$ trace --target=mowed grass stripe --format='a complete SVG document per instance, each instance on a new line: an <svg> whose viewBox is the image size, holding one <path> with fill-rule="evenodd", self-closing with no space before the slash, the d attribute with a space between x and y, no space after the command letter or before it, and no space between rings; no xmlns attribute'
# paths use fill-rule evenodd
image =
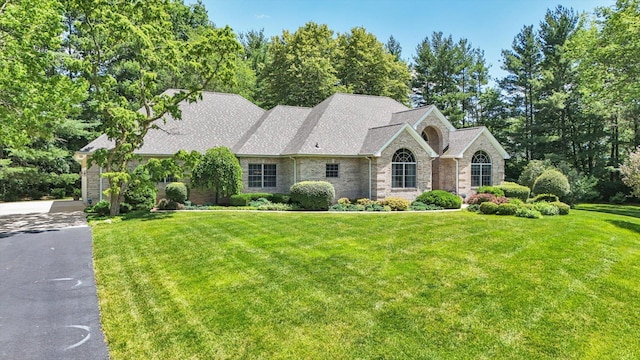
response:
<svg viewBox="0 0 640 360"><path fill-rule="evenodd" d="M175 213L94 226L96 268L104 327L113 358L546 358L634 358L640 346L636 333L640 328L636 313L639 306L638 263L640 218L593 211L573 211L571 215L537 220L459 213L347 214L271 213ZM632 206L626 213L638 214Z"/></svg>

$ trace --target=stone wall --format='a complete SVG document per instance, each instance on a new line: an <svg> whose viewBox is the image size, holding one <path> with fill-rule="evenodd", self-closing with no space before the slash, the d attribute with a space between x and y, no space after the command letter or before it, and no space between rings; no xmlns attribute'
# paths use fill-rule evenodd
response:
<svg viewBox="0 0 640 360"><path fill-rule="evenodd" d="M484 151L490 156L492 164L492 185L498 185L504 180L505 170L505 162L502 156L495 148L486 135L482 134L466 151L463 155L463 158L459 160L459 194L474 194L478 187L471 187L471 161L474 154L478 151Z"/></svg>
<svg viewBox="0 0 640 360"><path fill-rule="evenodd" d="M398 136L382 153L380 157L376 159L374 189L375 187L375 199L381 200L387 197L401 197L412 200L423 192L431 190L431 165L432 167L431 157L416 141L409 133L405 131ZM396 151L404 147L414 153L417 163L417 171L416 188L392 188L392 158Z"/></svg>
<svg viewBox="0 0 640 360"><path fill-rule="evenodd" d="M263 192L270 193L289 193L290 188L293 183L293 160L289 158L274 158L266 157L262 158L254 157L241 157L239 160L243 173L242 178L243 186L242 193L259 193ZM276 164L276 187L249 187L248 176L249 168L249 164Z"/></svg>
<svg viewBox="0 0 640 360"><path fill-rule="evenodd" d="M343 197L354 199L368 197L368 161L364 158L348 158L342 157L338 158L326 157L320 158L297 158L297 181L326 181L330 183L334 186L336 194L336 199ZM326 177L326 164L339 164L339 173L337 178L333 177ZM364 177L362 173L367 173Z"/></svg>

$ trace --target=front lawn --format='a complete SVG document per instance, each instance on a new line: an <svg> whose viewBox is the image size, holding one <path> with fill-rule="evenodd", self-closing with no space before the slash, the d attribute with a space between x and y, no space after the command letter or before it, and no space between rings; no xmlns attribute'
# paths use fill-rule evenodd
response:
<svg viewBox="0 0 640 360"><path fill-rule="evenodd" d="M610 214L616 207L586 207L567 216L547 217L537 220L462 212L439 213L265 213L249 212L165 213L94 226L95 264L103 326L112 359L312 358L316 359L503 358L523 359L542 358L631 359L640 357L640 210L629 206L622 214Z"/></svg>

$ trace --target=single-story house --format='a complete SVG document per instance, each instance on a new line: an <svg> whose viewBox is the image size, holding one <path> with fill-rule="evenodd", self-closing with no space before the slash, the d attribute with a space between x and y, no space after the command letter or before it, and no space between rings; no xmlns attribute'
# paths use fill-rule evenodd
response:
<svg viewBox="0 0 640 360"><path fill-rule="evenodd" d="M337 197L381 199L392 196L413 199L424 191L440 189L461 194L471 194L480 186L500 183L504 179L505 159L509 158L508 154L485 126L456 129L434 105L412 109L388 97L336 93L314 107L277 106L269 110L264 110L239 95L204 91L202 100L190 104L185 102L180 105L183 120L168 119L161 129L150 130L145 138L144 146L136 152L147 158L170 156L180 150L204 152L212 147L227 146L236 155L243 169L243 192L287 193L294 183L306 180L323 180L334 184ZM94 150L112 146L106 135L102 135L77 152L75 157L82 165L82 199L102 199L107 180L100 177L101 169L87 161ZM208 202L207 194L199 194L193 202Z"/></svg>

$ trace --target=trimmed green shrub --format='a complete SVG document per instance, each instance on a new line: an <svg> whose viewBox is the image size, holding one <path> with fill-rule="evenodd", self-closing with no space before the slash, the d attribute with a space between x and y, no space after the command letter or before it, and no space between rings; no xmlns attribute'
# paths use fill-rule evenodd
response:
<svg viewBox="0 0 640 360"><path fill-rule="evenodd" d="M409 210L416 211L428 211L439 210L443 210L443 208L439 206L433 205L428 205L423 203L419 201L415 201L410 205Z"/></svg>
<svg viewBox="0 0 640 360"><path fill-rule="evenodd" d="M407 199L399 197L390 197L381 201L380 204L384 206L389 206L391 210L396 211L404 211L408 209L411 204L411 202Z"/></svg>
<svg viewBox="0 0 640 360"><path fill-rule="evenodd" d="M171 200L164 198L166 199L161 199L156 207L160 210L181 210L186 209L184 205L176 201Z"/></svg>
<svg viewBox="0 0 640 360"><path fill-rule="evenodd" d="M434 190L425 192L418 196L415 200L424 203L428 205L434 205L442 207L446 209L459 209L462 204L461 198L456 195L443 190Z"/></svg>
<svg viewBox="0 0 640 360"><path fill-rule="evenodd" d="M530 195L531 191L529 187L510 182L506 182L496 187L503 191L505 196L509 198L517 198L523 201L526 202Z"/></svg>
<svg viewBox="0 0 640 360"><path fill-rule="evenodd" d="M492 202L484 202L480 204L479 209L482 214L496 214L498 210L499 207L500 206Z"/></svg>
<svg viewBox="0 0 640 360"><path fill-rule="evenodd" d="M477 189L477 193L482 194L492 194L496 196L497 197L505 196L505 194L503 190L498 187L490 186L482 186Z"/></svg>
<svg viewBox="0 0 640 360"><path fill-rule="evenodd" d="M515 217L520 217L536 219L542 218L542 214L539 211L531 209L528 209L524 207L520 207L516 212Z"/></svg>
<svg viewBox="0 0 640 360"><path fill-rule="evenodd" d="M284 201L274 201L274 195L270 193L244 193L240 194L235 194L230 197L230 206L249 206L250 202L256 200L260 198L264 198L270 201L275 202L280 202L284 203ZM284 193L280 200L284 200Z"/></svg>
<svg viewBox="0 0 640 360"><path fill-rule="evenodd" d="M166 185L165 189L166 199L172 201L182 204L187 200L188 192L187 188L185 184L181 182L173 182Z"/></svg>
<svg viewBox="0 0 640 360"><path fill-rule="evenodd" d="M509 198L509 204L513 204L519 207L525 203L521 199L517 198Z"/></svg>
<svg viewBox="0 0 640 360"><path fill-rule="evenodd" d="M498 206L497 213L499 215L515 215L519 207L515 204L509 203L503 203Z"/></svg>
<svg viewBox="0 0 640 360"><path fill-rule="evenodd" d="M258 210L273 211L288 211L292 210L292 206L288 204L280 203L276 203L268 202L257 207Z"/></svg>
<svg viewBox="0 0 640 360"><path fill-rule="evenodd" d="M51 196L52 196L57 199L61 199L66 197L66 189L64 188L55 188L51 190Z"/></svg>
<svg viewBox="0 0 640 360"><path fill-rule="evenodd" d="M472 212L479 212L480 206L481 205L476 204L472 204L467 207L467 211Z"/></svg>
<svg viewBox="0 0 640 360"><path fill-rule="evenodd" d="M558 202L559 200L558 196L551 194L542 194L535 196L531 201L532 203L543 202Z"/></svg>
<svg viewBox="0 0 640 360"><path fill-rule="evenodd" d="M253 200L251 201L249 205L249 206L253 207L257 207L256 208L262 205L266 205L271 204L271 202L265 198L257 198L259 199Z"/></svg>
<svg viewBox="0 0 640 360"><path fill-rule="evenodd" d="M553 194L560 198L568 195L571 189L567 177L556 169L545 170L536 180L532 189L534 194Z"/></svg>
<svg viewBox="0 0 640 360"><path fill-rule="evenodd" d="M558 209L558 214L561 215L568 215L571 207L567 204L562 202L554 202L551 204L555 205Z"/></svg>
<svg viewBox="0 0 640 360"><path fill-rule="evenodd" d="M538 211L543 215L550 216L554 216L559 214L559 210L556 206L551 203L545 202L538 202L534 204L534 209Z"/></svg>
<svg viewBox="0 0 640 360"><path fill-rule="evenodd" d="M532 189L537 178L546 171L550 169L555 169L548 160L531 160L524 168L521 173L518 179L518 183L523 185Z"/></svg>
<svg viewBox="0 0 640 360"><path fill-rule="evenodd" d="M124 201L132 206L133 210L149 210L153 208L156 202L157 190L155 186L146 183L140 182L131 182L127 188L124 194Z"/></svg>
<svg viewBox="0 0 640 360"><path fill-rule="evenodd" d="M332 203L335 197L335 191L333 186L331 183L324 181L302 181L291 186L291 201L298 204L303 208L309 210L328 210Z"/></svg>
<svg viewBox="0 0 640 360"><path fill-rule="evenodd" d="M338 199L337 203L341 205L347 205L351 204L350 200L348 198L344 197L339 199Z"/></svg>
<svg viewBox="0 0 640 360"><path fill-rule="evenodd" d="M276 193L271 196L271 198L266 197L269 200L273 203L286 204L288 204L290 201L290 195L288 194L284 194Z"/></svg>

